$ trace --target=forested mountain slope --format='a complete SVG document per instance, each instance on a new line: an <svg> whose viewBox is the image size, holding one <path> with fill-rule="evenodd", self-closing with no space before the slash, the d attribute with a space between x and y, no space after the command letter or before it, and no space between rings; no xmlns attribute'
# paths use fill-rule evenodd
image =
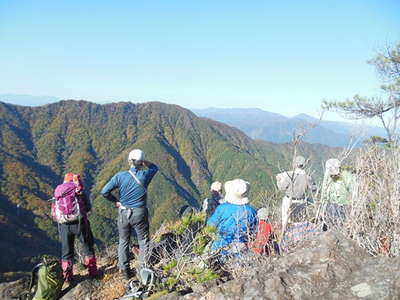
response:
<svg viewBox="0 0 400 300"><path fill-rule="evenodd" d="M157 164L161 168L149 188L148 204L151 216L151 227L153 231L164 221L175 218L177 210L186 202L196 205L207 195L209 184L215 180L223 181L239 177L251 182L251 197L256 202L261 192L273 187L272 177L279 171L279 165L288 165L291 159L292 149L288 146L255 141L236 129L212 120L200 118L182 107L155 102L141 104L119 103L100 105L84 101L69 100L37 107L26 107L0 103L0 245L2 252L0 259L0 271L28 268L31 257L47 253L57 254L57 227L50 217L50 205L46 200L50 198L56 185L61 183L64 172L81 173L86 188L93 202L93 210L90 218L94 234L99 242L110 243L118 239L115 220L116 209L99 194L100 189L114 173L128 168L127 155L134 148L140 148L145 151L147 159ZM304 154L314 157L317 166L330 148L322 146L306 146Z"/></svg>

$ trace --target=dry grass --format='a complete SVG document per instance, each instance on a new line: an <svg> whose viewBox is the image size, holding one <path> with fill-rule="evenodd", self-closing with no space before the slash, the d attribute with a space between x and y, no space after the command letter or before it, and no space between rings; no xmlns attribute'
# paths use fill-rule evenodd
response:
<svg viewBox="0 0 400 300"><path fill-rule="evenodd" d="M125 291L128 281L124 280L119 276L118 271L117 273L111 274L106 274L104 278L101 283L100 289L96 292L96 296L93 299L97 300L112 299L120 297L124 295Z"/></svg>
<svg viewBox="0 0 400 300"><path fill-rule="evenodd" d="M120 274L116 265L116 260L112 265L107 265L101 266L105 269L105 273L100 283L99 288L93 296L92 296L94 300L99 300L112 299L120 297L124 295L128 280L123 279L122 275Z"/></svg>
<svg viewBox="0 0 400 300"><path fill-rule="evenodd" d="M396 145L367 144L363 147L358 149L350 148L343 152L339 160L344 161L351 153L354 158L351 162L351 167L354 177L354 183L348 191L350 200L346 208L347 212L346 218L342 221L338 220L335 224L331 224L330 228L342 233L347 237L357 242L359 246L365 249L373 256L399 256L400 250L400 148ZM324 211L326 203L324 195L317 195L312 214L304 216L304 220L312 221L324 219Z"/></svg>
<svg viewBox="0 0 400 300"><path fill-rule="evenodd" d="M399 192L400 186L399 170L400 164L400 149L396 146L390 147L372 144L358 150L355 163L356 175L356 183L352 192L351 202L349 206L349 217L347 218L342 230L347 236L355 240L360 246L364 248L373 255L398 256L400 251L400 196Z"/></svg>
<svg viewBox="0 0 400 300"><path fill-rule="evenodd" d="M354 184L349 192L351 194L350 201L347 207L347 218L342 222L333 223L330 228L341 232L347 237L355 241L372 255L377 256L399 256L400 252L400 147L396 144L387 145L367 143L362 148L354 148L354 142L340 154L337 158L352 169L354 173ZM273 225L274 231L278 236L282 236L281 217L282 192L275 189L259 196L261 206L267 207L270 213L269 220ZM319 183L318 191L312 196L314 204L308 206L306 213L302 217L304 221L315 221L323 218L324 208L326 201L321 193L322 183ZM293 157L297 156L296 143Z"/></svg>

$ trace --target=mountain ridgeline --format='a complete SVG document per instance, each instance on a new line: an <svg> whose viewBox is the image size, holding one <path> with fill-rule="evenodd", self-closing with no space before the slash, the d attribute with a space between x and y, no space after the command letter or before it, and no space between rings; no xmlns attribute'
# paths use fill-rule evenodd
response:
<svg viewBox="0 0 400 300"><path fill-rule="evenodd" d="M102 105L84 101L69 100L37 107L25 107L0 102L0 245L2 252L0 259L0 272L28 269L34 257L46 253L58 255L57 227L50 217L50 205L47 199L51 198L54 189L62 180L64 172L74 172L82 175L85 187L94 205L90 218L94 235L99 243L106 244L117 241L116 209L98 193L112 175L119 171L128 169L127 156L130 150L137 148L143 149L147 159L157 164L160 169L149 188L148 206L150 211L152 231L156 230L163 222L174 219L180 206L187 203L197 206L207 196L210 183L215 180L224 181L239 177L251 182L251 198L256 205L265 189L273 189L273 177L279 170L279 166L287 167L290 163L293 150L291 145L277 145L253 140L238 130L216 121L198 117L182 107L155 102L141 104L117 103ZM313 146L305 145L303 150L318 166L333 150L325 146Z"/></svg>
<svg viewBox="0 0 400 300"><path fill-rule="evenodd" d="M290 118L282 115L265 111L260 109L250 108L233 108L229 109L217 108L211 108L207 109L197 109L191 110L199 116L205 117L222 122L240 129L252 138L265 140L275 143L287 143L292 141L294 133L303 135L304 142L328 145L332 147L346 147L352 144L359 139L367 139L372 136L380 136L385 137L386 133L383 128L371 126L355 126L350 123L320 120L305 114L300 114Z"/></svg>

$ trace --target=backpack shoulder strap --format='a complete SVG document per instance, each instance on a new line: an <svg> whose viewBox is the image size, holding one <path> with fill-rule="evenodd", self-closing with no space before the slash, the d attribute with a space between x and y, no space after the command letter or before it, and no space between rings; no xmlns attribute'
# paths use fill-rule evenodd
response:
<svg viewBox="0 0 400 300"><path fill-rule="evenodd" d="M31 279L29 287L29 290L31 290L36 283L37 285L37 274L39 270L39 269L43 264L44 263L40 263L34 267L31 272Z"/></svg>
<svg viewBox="0 0 400 300"><path fill-rule="evenodd" d="M129 171L130 175L134 178L135 181L147 191L143 184L142 183L137 177L130 169Z"/></svg>
<svg viewBox="0 0 400 300"><path fill-rule="evenodd" d="M61 196L62 197L63 197L71 193L71 192L75 192L76 188L77 187L71 187L71 188L64 192Z"/></svg>
<svg viewBox="0 0 400 300"><path fill-rule="evenodd" d="M55 191L55 197L53 197L57 200L64 197L69 194L73 192L75 192L76 188L76 186L71 186L70 188L66 190L61 194L59 194L57 195Z"/></svg>

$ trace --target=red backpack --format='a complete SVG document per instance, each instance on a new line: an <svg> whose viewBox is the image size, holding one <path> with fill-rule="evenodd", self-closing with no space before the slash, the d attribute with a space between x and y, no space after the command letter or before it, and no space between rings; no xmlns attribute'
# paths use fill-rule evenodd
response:
<svg viewBox="0 0 400 300"><path fill-rule="evenodd" d="M52 216L55 221L59 223L66 223L75 221L79 220L82 216L79 200L79 187L73 182L65 182L65 183L58 185L55 190L54 195L55 200L52 204Z"/></svg>

